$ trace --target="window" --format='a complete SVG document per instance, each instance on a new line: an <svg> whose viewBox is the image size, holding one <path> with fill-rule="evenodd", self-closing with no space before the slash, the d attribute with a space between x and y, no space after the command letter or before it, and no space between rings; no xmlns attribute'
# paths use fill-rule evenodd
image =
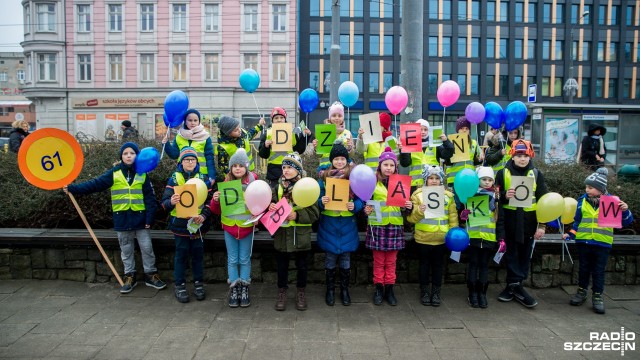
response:
<svg viewBox="0 0 640 360"><path fill-rule="evenodd" d="M588 98L590 95L590 78L586 77L582 77L581 90L581 97L584 98Z"/></svg>
<svg viewBox="0 0 640 360"><path fill-rule="evenodd" d="M487 38L486 41L486 57L492 59L496 57L495 54L495 38Z"/></svg>
<svg viewBox="0 0 640 360"><path fill-rule="evenodd" d="M597 78L596 81L595 96L598 98L603 98L604 96L604 79L602 78Z"/></svg>
<svg viewBox="0 0 640 360"><path fill-rule="evenodd" d="M514 19L516 23L523 23L524 21L524 3L522 2L516 2L515 5L515 17Z"/></svg>
<svg viewBox="0 0 640 360"><path fill-rule="evenodd" d="M508 95L508 91L509 81L508 75L500 75L499 78L499 94L497 95L504 96Z"/></svg>
<svg viewBox="0 0 640 360"><path fill-rule="evenodd" d="M479 75L473 75L473 74L469 77L471 77L470 94L473 95L478 95L479 93Z"/></svg>
<svg viewBox="0 0 640 360"><path fill-rule="evenodd" d="M219 4L205 4L205 31L210 32L215 32L219 31Z"/></svg>
<svg viewBox="0 0 640 360"><path fill-rule="evenodd" d="M78 81L85 82L92 80L91 61L91 54L78 54Z"/></svg>
<svg viewBox="0 0 640 360"><path fill-rule="evenodd" d="M146 32L154 32L154 4L140 4L141 14L141 31Z"/></svg>
<svg viewBox="0 0 640 360"><path fill-rule="evenodd" d="M310 77L309 78L309 87L317 91L319 91L319 72L309 72Z"/></svg>
<svg viewBox="0 0 640 360"><path fill-rule="evenodd" d="M91 12L90 5L77 5L78 32L91 32Z"/></svg>
<svg viewBox="0 0 640 360"><path fill-rule="evenodd" d="M457 41L457 54L459 58L467 57L467 38L465 37L459 37Z"/></svg>
<svg viewBox="0 0 640 360"><path fill-rule="evenodd" d="M42 54L38 54L39 79L39 81L56 81L56 53L44 53Z"/></svg>
<svg viewBox="0 0 640 360"><path fill-rule="evenodd" d="M495 93L495 75L485 75L485 90L487 95L498 95L496 94Z"/></svg>
<svg viewBox="0 0 640 360"><path fill-rule="evenodd" d="M123 81L123 64L122 60L123 58L122 54L109 54L109 77L110 81Z"/></svg>
<svg viewBox="0 0 640 360"><path fill-rule="evenodd" d="M605 61L605 42L598 42L597 45L597 61Z"/></svg>
<svg viewBox="0 0 640 360"><path fill-rule="evenodd" d="M141 81L155 81L155 54L140 54L141 68Z"/></svg>
<svg viewBox="0 0 640 360"><path fill-rule="evenodd" d="M489 21L495 21L496 19L496 2L494 1L488 1L486 4L486 20Z"/></svg>
<svg viewBox="0 0 640 360"><path fill-rule="evenodd" d="M364 7L363 0L359 0L361 1L355 1L354 4L354 16L357 17L363 17L364 15ZM359 89L362 89L362 87L359 87Z"/></svg>
<svg viewBox="0 0 640 360"><path fill-rule="evenodd" d="M258 70L257 66L258 62L258 54L254 53L245 53L243 57L244 65L244 69L252 69L257 71Z"/></svg>
<svg viewBox="0 0 640 360"><path fill-rule="evenodd" d="M385 35L383 39L384 39L384 46L383 51L384 49L384 54L382 55L393 55L393 36L391 35Z"/></svg>
<svg viewBox="0 0 640 360"><path fill-rule="evenodd" d="M536 9L536 7L537 3L530 1L528 7L528 23L532 23L536 22L537 7Z"/></svg>
<svg viewBox="0 0 640 360"><path fill-rule="evenodd" d="M286 81L286 54L272 54L272 81Z"/></svg>
<svg viewBox="0 0 640 360"><path fill-rule="evenodd" d="M543 16L542 14L543 19L543 23L548 24L552 23L551 22L551 3L544 3L543 6Z"/></svg>
<svg viewBox="0 0 640 360"><path fill-rule="evenodd" d="M624 46L624 57L627 62L631 62L632 60L632 43L627 42Z"/></svg>
<svg viewBox="0 0 640 360"><path fill-rule="evenodd" d="M341 48L340 52L343 54L349 54L350 52L350 35L348 34L341 34L340 37L340 48Z"/></svg>
<svg viewBox="0 0 640 360"><path fill-rule="evenodd" d="M331 17L332 15L332 5L333 1L331 0L319 0L324 2L324 16L327 17Z"/></svg>
<svg viewBox="0 0 640 360"><path fill-rule="evenodd" d="M0 72L0 82L7 82L8 80L8 73L6 72Z"/></svg>
<svg viewBox="0 0 640 360"><path fill-rule="evenodd" d="M510 21L509 20L509 3L506 1L501 1L500 6L500 16L499 21L504 22Z"/></svg>
<svg viewBox="0 0 640 360"><path fill-rule="evenodd" d="M33 71L32 62L32 58L30 54L27 54L26 56L27 64L26 71L27 69L26 80L28 82L32 82L34 78L32 71Z"/></svg>
<svg viewBox="0 0 640 360"><path fill-rule="evenodd" d="M616 98L617 96L618 79L614 78L610 78L609 81L608 98Z"/></svg>
<svg viewBox="0 0 640 360"><path fill-rule="evenodd" d="M369 5L370 11L370 18L372 19L376 18L380 18L380 3L376 1L368 0L370 1Z"/></svg>
<svg viewBox="0 0 640 360"><path fill-rule="evenodd" d="M17 80L23 82L25 81L25 71L23 70L17 70L16 75Z"/></svg>
<svg viewBox="0 0 640 360"><path fill-rule="evenodd" d="M37 31L49 31L51 32L56 31L56 5L52 3L46 3L42 4L37 4Z"/></svg>
<svg viewBox="0 0 640 360"><path fill-rule="evenodd" d="M369 92L372 93L378 93L379 91L379 73L376 73L373 72L369 73Z"/></svg>
<svg viewBox="0 0 640 360"><path fill-rule="evenodd" d="M353 54L354 55L363 55L363 51L364 51L363 47L363 43L364 39L363 40L363 35L354 35L353 44L354 49Z"/></svg>
<svg viewBox="0 0 640 360"><path fill-rule="evenodd" d="M393 85L393 74L391 73L383 73L383 92L385 92L389 90Z"/></svg>
<svg viewBox="0 0 640 360"><path fill-rule="evenodd" d="M122 4L108 4L109 26L109 32L122 32Z"/></svg>
<svg viewBox="0 0 640 360"><path fill-rule="evenodd" d="M514 76L514 84L513 82L514 95L517 97L522 96L523 90L523 83L522 85L523 77L521 76Z"/></svg>
<svg viewBox="0 0 640 360"><path fill-rule="evenodd" d="M583 41L582 51L581 56L581 61L588 61L590 60L591 46L591 42L585 41Z"/></svg>
<svg viewBox="0 0 640 360"><path fill-rule="evenodd" d="M617 5L613 5L611 6L610 21L610 25L618 25L619 23L619 6Z"/></svg>
<svg viewBox="0 0 640 360"><path fill-rule="evenodd" d="M315 55L321 54L320 53L320 35L318 34L310 34L309 45L310 51L309 49L310 54Z"/></svg>
<svg viewBox="0 0 640 360"><path fill-rule="evenodd" d="M625 78L623 81L623 98L625 99L629 99L630 97L630 91L631 83L631 79Z"/></svg>
<svg viewBox="0 0 640 360"><path fill-rule="evenodd" d="M173 81L186 81L187 63L187 59L186 54L172 54L173 72Z"/></svg>
<svg viewBox="0 0 640 360"><path fill-rule="evenodd" d="M598 8L598 24L601 25L606 25L606 18L607 6L605 5L600 5ZM596 92L597 94L597 89Z"/></svg>
<svg viewBox="0 0 640 360"><path fill-rule="evenodd" d="M451 37L445 37L442 37L442 56L445 57L450 57L451 55Z"/></svg>
<svg viewBox="0 0 640 360"><path fill-rule="evenodd" d="M428 43L428 55L431 57L437 57L438 55L438 36L429 36Z"/></svg>
<svg viewBox="0 0 640 360"><path fill-rule="evenodd" d="M548 60L550 59L550 55L551 41L549 40L543 40L542 59L544 60Z"/></svg>
<svg viewBox="0 0 640 360"><path fill-rule="evenodd" d="M563 58L563 49L564 41L558 40L556 40L555 43L555 60L562 60Z"/></svg>
<svg viewBox="0 0 640 360"><path fill-rule="evenodd" d="M24 33L27 34L31 32L31 16L30 7L27 3L24 8Z"/></svg>
<svg viewBox="0 0 640 360"><path fill-rule="evenodd" d="M609 62L613 62L617 61L618 43L616 42L610 42L609 50L608 59Z"/></svg>
<svg viewBox="0 0 640 360"><path fill-rule="evenodd" d="M554 97L557 97L562 95L562 91L563 85L562 79L558 77L556 77L554 81Z"/></svg>
<svg viewBox="0 0 640 360"><path fill-rule="evenodd" d="M329 54L330 52L330 47L332 43L332 39L330 34L324 34L323 37L323 53L325 54Z"/></svg>
<svg viewBox="0 0 640 360"><path fill-rule="evenodd" d="M319 4L320 0L310 0L309 4L310 8L310 16L320 16L320 11Z"/></svg>
<svg viewBox="0 0 640 360"><path fill-rule="evenodd" d="M273 32L282 32L286 31L286 25L287 19L286 15L287 11L287 6L282 4L273 5Z"/></svg>
<svg viewBox="0 0 640 360"><path fill-rule="evenodd" d="M536 53L536 41L534 40L528 40L527 45L527 59L535 59Z"/></svg>
<svg viewBox="0 0 640 360"><path fill-rule="evenodd" d="M204 64L205 66L205 81L219 81L219 54L205 54Z"/></svg>
<svg viewBox="0 0 640 360"><path fill-rule="evenodd" d="M564 7L567 5L565 4L556 4L556 20L555 22L556 24L560 24L564 23Z"/></svg>
<svg viewBox="0 0 640 360"><path fill-rule="evenodd" d="M466 94L466 75L464 74L458 74L457 77L457 82L459 86L461 94Z"/></svg>
<svg viewBox="0 0 640 360"><path fill-rule="evenodd" d="M509 55L508 41L509 40L505 38L501 38L500 41L499 58L502 59L507 59Z"/></svg>
<svg viewBox="0 0 640 360"><path fill-rule="evenodd" d="M442 6L441 17L442 19L449 20L451 19L451 0L442 0L443 8Z"/></svg>
<svg viewBox="0 0 640 360"><path fill-rule="evenodd" d="M514 42L514 57L517 59L522 59L523 57L523 39L515 39Z"/></svg>
<svg viewBox="0 0 640 360"><path fill-rule="evenodd" d="M547 98L550 94L550 77L542 77L541 96L546 96Z"/></svg>
<svg viewBox="0 0 640 360"><path fill-rule="evenodd" d="M340 1L339 7L340 9L340 16L343 17L350 17L350 2L348 1Z"/></svg>
<svg viewBox="0 0 640 360"><path fill-rule="evenodd" d="M438 4L438 0L429 0L429 19L438 19L439 17L439 11Z"/></svg>
<svg viewBox="0 0 640 360"><path fill-rule="evenodd" d="M635 7L631 5L632 6L627 6L626 9L625 24L628 26L633 26L635 23Z"/></svg>
<svg viewBox="0 0 640 360"><path fill-rule="evenodd" d="M385 1L381 3L383 3L383 17L386 18L392 18L393 16L393 12L394 6L395 6L393 2L389 2Z"/></svg>
<svg viewBox="0 0 640 360"><path fill-rule="evenodd" d="M244 4L244 31L249 32L258 30L258 4Z"/></svg>
<svg viewBox="0 0 640 360"><path fill-rule="evenodd" d="M369 48L369 54L372 55L380 55L380 39L379 35L371 35L369 38L370 45Z"/></svg>
<svg viewBox="0 0 640 360"><path fill-rule="evenodd" d="M429 73L428 76L428 93L433 94L437 93L438 83L438 74L436 73Z"/></svg>
<svg viewBox="0 0 640 360"><path fill-rule="evenodd" d="M173 22L172 26L173 32L186 32L186 23L187 19L186 15L187 9L187 4L173 4L173 9L172 16Z"/></svg>
<svg viewBox="0 0 640 360"><path fill-rule="evenodd" d="M590 24L593 12L591 9L591 5L585 4L584 3L583 9L583 13L588 11L589 15L583 17L581 23L585 25Z"/></svg>

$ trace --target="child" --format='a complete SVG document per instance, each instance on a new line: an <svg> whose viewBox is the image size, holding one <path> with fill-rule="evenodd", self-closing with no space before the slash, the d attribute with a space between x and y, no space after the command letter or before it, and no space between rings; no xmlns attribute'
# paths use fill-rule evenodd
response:
<svg viewBox="0 0 640 360"><path fill-rule="evenodd" d="M176 246L174 264L175 298L182 303L190 302L189 295L186 288L186 277L185 273L187 260L191 255L194 286L194 296L200 301L205 299L205 293L203 279L203 239L209 227L211 212L209 205L211 196L211 184L207 175L199 173L198 155L194 148L187 146L181 150L177 169L169 179L163 195L161 203L166 212L170 210L169 229L173 232ZM184 185L190 178L199 178L208 186L207 198L198 210L198 216L191 218L192 222L202 226L192 234L187 227L190 219L177 217L176 205L180 200L180 195L174 192L174 187Z"/></svg>
<svg viewBox="0 0 640 360"><path fill-rule="evenodd" d="M424 214L427 205L423 203L423 188L419 187L411 196L411 201L414 205L408 221L415 224L415 239L419 257L420 302L426 306L439 306L441 302L441 289L446 248L445 241L445 236L449 229L458 226L458 215L456 209L456 205L451 192L445 190L444 216L432 219L425 219ZM442 186L444 182L444 173L441 167L425 164L421 173L425 186ZM429 282L433 286L429 290Z"/></svg>
<svg viewBox="0 0 640 360"><path fill-rule="evenodd" d="M228 296L228 306L233 307L250 307L249 287L251 280L251 255L253 239L253 224L243 225L252 215L245 207L245 213L237 215L222 216L221 220L223 228L227 253L228 281L230 288ZM241 148L229 159L230 172L226 176L225 181L241 180L243 191L252 182L258 178L256 174L248 171L248 157L245 150ZM211 210L216 214L221 215L220 192L216 191L213 196L211 203Z"/></svg>
<svg viewBox="0 0 640 360"><path fill-rule="evenodd" d="M269 207L270 212L276 210L276 203L284 197L293 208L287 219L274 234L274 246L276 251L278 294L275 309L280 312L286 310L286 293L287 289L290 254L294 252L297 271L297 284L296 309L302 311L307 309L307 303L305 295L305 290L307 283L308 263L311 247L311 226L319 217L319 210L316 203L304 208L300 208L295 205L292 196L293 187L298 180L305 176L300 156L294 152L285 156L282 162L283 175L280 179L278 186L274 188L272 202Z"/></svg>
<svg viewBox="0 0 640 360"><path fill-rule="evenodd" d="M114 228L118 236L124 268L124 285L120 288L120 293L130 293L137 284L136 270L134 253L135 247L134 239L137 239L141 254L145 276L145 284L156 289L163 289L167 286L158 276L150 233L150 229L154 222L157 205L153 188L148 176L144 174L135 174L135 160L140 151L136 143L126 142L120 148L120 162L99 177L80 184L69 185L62 188L65 193L69 192L73 194L88 194L111 189L111 193Z"/></svg>
<svg viewBox="0 0 640 360"><path fill-rule="evenodd" d="M199 111L195 109L188 109L184 117L184 122L175 138L172 142L168 143L166 138L162 140L167 154L171 159L177 159L180 153L184 147L188 146L192 147L196 150L200 169L200 173L207 175L211 181L215 181L216 177L216 170L214 162L214 152L212 142L210 135L201 123L201 117Z"/></svg>
<svg viewBox="0 0 640 360"><path fill-rule="evenodd" d="M330 200L326 193L326 178L348 179L354 164L350 162L348 150L342 143L334 144L329 157L331 164L329 168L323 171L319 181L321 191L318 201L318 205L321 212L317 237L318 246L326 252L325 264L326 280L327 287L325 300L327 305L334 306L335 296L334 290L336 277L336 265L339 265L341 296L342 305L347 306L351 304L349 291L350 265L350 253L356 250L359 244L359 237L355 214L362 210L364 203L350 191L347 211L326 210L325 206Z"/></svg>
<svg viewBox="0 0 640 360"><path fill-rule="evenodd" d="M380 210L382 214L382 222L377 222L373 206L369 205L365 206L365 214L369 216L365 244L367 248L373 250L373 280L375 285L374 300L374 305L381 305L384 297L391 306L398 305L394 293L394 286L396 278L396 263L398 251L403 249L405 245L402 210L412 208L412 201L406 201L404 207L386 206L389 177L398 173L396 156L388 146L380 156L376 173L377 181L372 200L380 202Z"/></svg>
<svg viewBox="0 0 640 360"><path fill-rule="evenodd" d="M500 204L496 230L496 234L505 234L506 250L505 256L507 273L506 278L506 286L497 299L504 302L510 301L515 297L520 303L529 308L537 306L537 301L524 290L522 283L528 276L530 265L530 258L534 241L543 237L545 233L545 225L537 223L536 208L536 200L548 192L542 173L534 167L532 160L535 154L531 143L525 140L518 139L513 142L510 152L512 159L497 173L495 183L499 191ZM515 194L515 190L511 180L512 176L528 176L534 178L533 193L533 204L527 208L517 208L509 205L509 201Z"/></svg>
<svg viewBox="0 0 640 360"><path fill-rule="evenodd" d="M488 302L486 296L488 286L488 267L491 256L497 248L496 237L496 215L497 217L494 181L494 173L492 168L488 167L479 167L476 171L480 184L476 196L487 195L489 200L488 204L491 218L491 222L487 224L472 227L471 225L467 227L470 239L470 245L467 252L469 257L469 263L467 271L468 302L472 307L488 308ZM461 220L468 220L469 209L462 211ZM498 238L503 239L505 234L500 234ZM494 138L502 135L496 134Z"/></svg>
<svg viewBox="0 0 640 360"><path fill-rule="evenodd" d="M273 141L272 138L272 131L270 127L261 137L260 141L258 154L262 158L268 160L266 179L272 187L275 187L282 175L282 160L286 153L287 152L274 152L271 147ZM293 147L293 151L297 152L301 154L306 150L307 143L310 141L311 131L307 128L305 128L302 133L295 135L292 140ZM285 123L287 119L287 113L282 107L274 107L271 113L271 118L272 124Z"/></svg>
<svg viewBox="0 0 640 360"><path fill-rule="evenodd" d="M487 154L485 158L485 165L492 167L495 173L502 169L511 158L510 151L512 143L516 140L523 138L524 129L520 127L511 131L502 133L498 132L491 139L490 143L491 147L487 150ZM507 137L506 144L504 141L505 137Z"/></svg>
<svg viewBox="0 0 640 360"><path fill-rule="evenodd" d="M217 177L217 181L224 181L225 176L229 171L229 158L240 148L244 148L248 156L249 162L249 170L253 171L255 166L254 164L249 141L255 137L257 133L262 131L265 124L265 120L261 118L258 125L249 129L244 129L240 128L240 121L232 117L224 115L218 121L219 134L218 135L218 144L215 148L215 152L217 159L218 170Z"/></svg>
<svg viewBox="0 0 640 360"><path fill-rule="evenodd" d="M464 116L457 119L456 124L456 132L461 135L466 135L468 139L467 144L471 144L469 154L469 160L453 163L450 160L453 155L458 149L454 145L454 150L447 159L446 154L445 156L446 173L447 177L447 183L449 187L453 187L453 185L456 174L464 169L468 169L475 170L475 166L481 164L483 160L483 155L476 141L476 140L471 139L470 132L471 125L468 119Z"/></svg>
<svg viewBox="0 0 640 360"><path fill-rule="evenodd" d="M328 124L336 124L336 142L342 142L350 154L353 150L353 141L351 133L348 129L345 128L344 113L344 106L340 102L336 101L329 107L328 111L329 115ZM329 159L329 154L317 154L320 158L319 167L329 167L331 163ZM312 143L315 151L318 140L314 139Z"/></svg>
<svg viewBox="0 0 640 360"><path fill-rule="evenodd" d="M579 198L572 228L568 234L563 234L565 239L570 238L575 240L579 255L578 291L570 300L570 304L576 306L582 305L586 300L590 276L592 280L592 302L593 310L600 315L605 313L603 297L605 274L608 258L614 239L613 228L607 227L600 227L597 222L601 195L609 195L606 188L608 172L606 168L598 168L595 173L588 176L585 180L585 194ZM622 226L627 226L633 222L633 216L625 202L621 201L617 205L622 212Z"/></svg>
<svg viewBox="0 0 640 360"><path fill-rule="evenodd" d="M385 139L393 135L391 131L390 132L391 120L390 114L385 113L379 113L379 119L382 130L382 141L365 145L363 141L364 128L359 128L358 132L358 136L356 144L356 152L364 155L365 164L370 167L375 174L379 165L379 158L385 149L386 147Z"/></svg>

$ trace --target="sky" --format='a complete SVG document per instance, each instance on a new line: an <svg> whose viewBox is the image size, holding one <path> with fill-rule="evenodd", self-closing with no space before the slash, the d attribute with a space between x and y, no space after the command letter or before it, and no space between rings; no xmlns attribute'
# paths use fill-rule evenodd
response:
<svg viewBox="0 0 640 360"><path fill-rule="evenodd" d="M23 27L23 9L21 4L21 0L0 0L2 4L0 15L0 52L22 52L22 48L19 44L24 40Z"/></svg>

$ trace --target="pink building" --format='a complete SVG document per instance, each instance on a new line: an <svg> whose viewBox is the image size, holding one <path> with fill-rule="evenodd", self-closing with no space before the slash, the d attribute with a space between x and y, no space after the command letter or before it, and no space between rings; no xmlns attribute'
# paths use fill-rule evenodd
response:
<svg viewBox="0 0 640 360"><path fill-rule="evenodd" d="M119 122L128 118L147 137L153 137L162 127L163 99L171 90L182 89L190 98L190 107L196 108L207 117L226 114L240 118L248 125L257 121L259 114L268 114L272 106L283 106L293 115L296 108L296 0L136 0L23 0L25 40L22 44L26 60L25 95L36 104L37 127L56 127L75 133L79 131L99 139L110 138L109 131L119 129ZM259 89L252 96L239 87L238 76L246 68L252 68L260 74L261 82Z"/></svg>

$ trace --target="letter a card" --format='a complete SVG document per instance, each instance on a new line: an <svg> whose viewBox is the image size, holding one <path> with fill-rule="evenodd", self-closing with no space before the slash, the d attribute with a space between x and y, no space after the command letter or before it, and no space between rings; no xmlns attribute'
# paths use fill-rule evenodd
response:
<svg viewBox="0 0 640 360"><path fill-rule="evenodd" d="M411 176L407 175L402 175L394 174L390 176L389 181L388 191L386 203L387 206L398 206L402 207L410 198Z"/></svg>
<svg viewBox="0 0 640 360"><path fill-rule="evenodd" d="M273 235L286 219L288 217L292 210L291 206L287 202L286 198L282 198L276 205L276 211L268 211L265 215L261 217L260 222L264 225L271 235Z"/></svg>
<svg viewBox="0 0 640 360"><path fill-rule="evenodd" d="M326 180L326 194L329 198L329 202L323 207L328 210L343 211L347 211L347 204L349 201L349 180L343 179L328 178Z"/></svg>
<svg viewBox="0 0 640 360"><path fill-rule="evenodd" d="M293 148L292 140L293 138L293 124L289 123L276 123L272 125L272 150L275 152L292 152Z"/></svg>

